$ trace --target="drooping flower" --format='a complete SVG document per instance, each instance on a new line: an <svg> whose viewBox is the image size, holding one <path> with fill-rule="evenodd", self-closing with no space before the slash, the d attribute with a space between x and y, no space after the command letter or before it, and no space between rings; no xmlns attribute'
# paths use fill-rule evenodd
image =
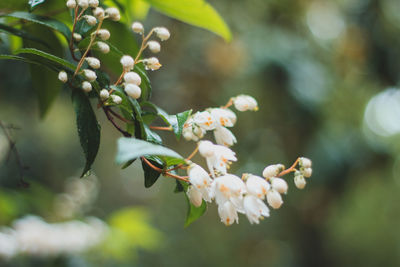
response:
<svg viewBox="0 0 400 267"><path fill-rule="evenodd" d="M306 181L304 177L301 173L300 171L296 171L294 175L294 180L295 186L299 189L304 189L304 188L306 185Z"/></svg>
<svg viewBox="0 0 400 267"><path fill-rule="evenodd" d="M233 134L230 130L226 128L221 126L217 126L213 132L217 144L229 147L235 144L237 141L236 137Z"/></svg>
<svg viewBox="0 0 400 267"><path fill-rule="evenodd" d="M243 204L245 212L245 213L248 219L251 224L255 223L258 224L260 219L264 217L269 217L269 209L265 203L260 199L253 195L247 195L244 197Z"/></svg>
<svg viewBox="0 0 400 267"><path fill-rule="evenodd" d="M214 130L217 124L215 119L211 114L211 113L207 111L202 111L204 112L196 112L193 116L193 122L198 125L205 130Z"/></svg>
<svg viewBox="0 0 400 267"><path fill-rule="evenodd" d="M267 192L267 201L270 206L275 209L276 209L280 208L283 203L282 197L281 196L279 192L274 189L272 189Z"/></svg>
<svg viewBox="0 0 400 267"><path fill-rule="evenodd" d="M274 177L270 179L271 185L272 188L277 191L281 194L285 194L286 193L288 189L288 185L286 181L284 179L276 177Z"/></svg>
<svg viewBox="0 0 400 267"><path fill-rule="evenodd" d="M170 38L170 33L167 28L163 27L156 27L155 29L154 27L154 31L159 39L160 38L161 42L162 41L166 40Z"/></svg>
<svg viewBox="0 0 400 267"><path fill-rule="evenodd" d="M190 185L186 193L191 203L196 207L200 207L202 203L202 199L203 200L201 192L194 187Z"/></svg>
<svg viewBox="0 0 400 267"><path fill-rule="evenodd" d="M216 122L221 126L226 127L233 127L236 122L237 118L235 113L229 109L219 108L212 108L214 109L210 109L210 113L213 118L215 118Z"/></svg>
<svg viewBox="0 0 400 267"><path fill-rule="evenodd" d="M263 171L263 177L265 177L267 179L277 176L283 169L284 171L284 165L280 164L273 164L275 165L270 165L266 167Z"/></svg>
<svg viewBox="0 0 400 267"><path fill-rule="evenodd" d="M264 179L258 176L257 176L250 174L247 177L246 183L247 189L247 193L255 196L261 199L264 199L267 193L270 188L270 184Z"/></svg>
<svg viewBox="0 0 400 267"><path fill-rule="evenodd" d="M227 226L232 225L236 220L237 224L239 219L238 216L237 211L234 205L229 201L228 201L218 206L218 212L222 222Z"/></svg>
<svg viewBox="0 0 400 267"><path fill-rule="evenodd" d="M253 97L246 95L239 95L232 99L235 107L238 111L248 111L248 110L252 111L256 111L258 110L258 106L257 102Z"/></svg>
<svg viewBox="0 0 400 267"><path fill-rule="evenodd" d="M238 177L232 174L227 174L222 176L215 178L212 184L211 193L211 197L215 198L216 204L221 205L226 202L229 201L233 203L238 210L242 207L241 201L243 200L243 194L246 193L246 186L244 182Z"/></svg>

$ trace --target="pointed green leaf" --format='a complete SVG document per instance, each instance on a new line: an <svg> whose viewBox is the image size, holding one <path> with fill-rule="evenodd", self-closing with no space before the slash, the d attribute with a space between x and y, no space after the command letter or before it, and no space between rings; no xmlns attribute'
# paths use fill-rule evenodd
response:
<svg viewBox="0 0 400 267"><path fill-rule="evenodd" d="M49 47L49 45L45 42L39 38L38 38L23 30L14 28L7 25L3 24L0 23L0 32L4 32L10 34L26 39L37 42L47 47Z"/></svg>
<svg viewBox="0 0 400 267"><path fill-rule="evenodd" d="M151 187L158 179L160 177L161 173L153 169L146 163L142 160L142 167L144 172L144 176L145 186L147 188ZM161 161L155 157L151 157L153 158L147 158L151 163L152 164L157 167L162 169L163 167L163 165Z"/></svg>
<svg viewBox="0 0 400 267"><path fill-rule="evenodd" d="M15 50L15 54L30 54L38 56L44 58L48 60L56 67L60 69L62 69L70 71L74 70L76 67L75 65L61 58L49 53L40 50L35 48L23 48L16 51Z"/></svg>
<svg viewBox="0 0 400 267"><path fill-rule="evenodd" d="M177 185L174 191L174 192L178 193L179 192L183 192L187 201L188 205L187 214L184 226L185 227L189 226L192 223L198 219L206 212L207 208L207 204L203 199L201 206L197 207L192 204L189 199L186 193L188 189L188 183L181 181L177 181Z"/></svg>

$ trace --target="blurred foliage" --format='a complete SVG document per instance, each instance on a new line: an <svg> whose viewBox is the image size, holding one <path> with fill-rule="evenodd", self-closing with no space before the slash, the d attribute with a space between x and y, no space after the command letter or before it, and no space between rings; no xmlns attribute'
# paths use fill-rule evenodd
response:
<svg viewBox="0 0 400 267"><path fill-rule="evenodd" d="M241 113L234 131L240 141L235 147L241 163L232 165L232 172L260 172L266 164L278 162L291 163L299 154L312 158L315 172L303 192L290 191L279 213L272 212L270 217L257 226L250 226L244 219L237 225L227 228L218 221L216 208L212 206L200 220L187 228L183 228L186 204L183 197L171 193L175 186L174 181L163 179L150 189L144 189L140 163L135 162L130 169L120 171L112 164L116 145L114 141L118 135L109 125L104 124L99 157L93 166L101 185L99 196L88 214L100 217L121 228L117 238L111 240L107 246L94 252L111 251L100 256L73 256L57 259L40 259L41 265L54 266L339 266L400 266L400 238L398 204L400 200L399 133L384 136L365 122L365 109L370 100L379 93L399 85L400 71L400 5L398 0L309 1L293 0L221 0L211 2L226 20L233 33L233 42L227 43L209 33L159 15L150 9L144 26L165 25L171 30L172 38L162 48L163 69L153 75L153 100L171 113L223 104L233 95L245 92L256 97L261 105L258 113ZM19 126L20 130L13 131L23 162L28 165L27 178L31 185L28 189L19 187L19 175L13 159L6 161L7 141L0 134L0 184L0 223L7 226L14 219L30 212L51 218L47 206L49 195L61 192L64 179L78 174L83 160L76 135L72 108L68 94L63 90L45 119L41 121L27 66L22 63L0 61L0 120ZM382 103L375 112L391 107L381 118L398 113L399 102ZM9 52L17 37L10 39L1 34L1 52ZM194 145L187 143L179 148L180 155L188 155ZM133 36L118 35L119 42L129 45ZM7 266L21 266L21 258L0 264ZM138 205L142 208L137 211L127 210L119 214L118 210ZM49 0L34 12L48 12ZM34 266L38 259L24 259L23 264ZM145 6L140 14L132 13L132 20L147 13ZM174 145L174 137L165 135L166 139Z"/></svg>

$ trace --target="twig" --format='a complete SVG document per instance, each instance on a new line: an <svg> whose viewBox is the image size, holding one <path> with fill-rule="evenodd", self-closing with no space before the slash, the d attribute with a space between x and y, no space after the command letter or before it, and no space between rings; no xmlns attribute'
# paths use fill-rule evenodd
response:
<svg viewBox="0 0 400 267"><path fill-rule="evenodd" d="M118 131L122 133L125 137L131 137L132 135L126 131L122 129L119 125L115 123L114 119L111 115L110 112L110 108L108 107L103 107L103 111L104 111L107 118Z"/></svg>
<svg viewBox="0 0 400 267"><path fill-rule="evenodd" d="M291 167L283 171L278 174L278 177L280 177L289 173L292 172L296 171L295 167L296 167L300 159L301 158L297 158L296 160Z"/></svg>

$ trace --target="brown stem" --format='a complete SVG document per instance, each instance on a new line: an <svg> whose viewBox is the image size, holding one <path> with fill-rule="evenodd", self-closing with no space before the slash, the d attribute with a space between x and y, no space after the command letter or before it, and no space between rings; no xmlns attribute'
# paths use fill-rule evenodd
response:
<svg viewBox="0 0 400 267"><path fill-rule="evenodd" d="M116 86L117 85L121 82L126 72L127 71L123 70L117 81L116 81L114 85Z"/></svg>
<svg viewBox="0 0 400 267"><path fill-rule="evenodd" d="M196 154L198 152L199 146L197 145L195 149L186 159L186 161L188 161L192 159ZM178 169L186 168L184 166L184 164L178 164L178 165L172 168L167 170L168 172Z"/></svg>
<svg viewBox="0 0 400 267"><path fill-rule="evenodd" d="M117 118L124 122L129 123L133 123L133 121L131 121L123 117L119 114L110 108L107 110Z"/></svg>
<svg viewBox="0 0 400 267"><path fill-rule="evenodd" d="M278 177L280 177L289 173L292 172L296 171L295 167L296 167L300 159L301 158L297 158L296 160L291 167L283 171L278 174Z"/></svg>
<svg viewBox="0 0 400 267"><path fill-rule="evenodd" d="M222 107L220 107L224 109L228 108L233 105L233 100L234 99L230 98L226 105Z"/></svg>
<svg viewBox="0 0 400 267"><path fill-rule="evenodd" d="M170 126L166 127L158 126L149 126L150 129L156 130L171 131L172 131L172 127Z"/></svg>
<svg viewBox="0 0 400 267"><path fill-rule="evenodd" d="M126 131L121 128L114 120L114 119L110 114L110 108L108 107L103 107L103 111L104 111L107 118L118 131L122 133L125 137L131 137L132 135Z"/></svg>
<svg viewBox="0 0 400 267"><path fill-rule="evenodd" d="M164 171L164 170L159 168L155 166L148 160L144 157L141 157L142 160L150 167L158 172L159 172L165 176L171 177L182 181L188 182L188 176L181 176L169 173L168 171Z"/></svg>
<svg viewBox="0 0 400 267"><path fill-rule="evenodd" d="M79 59L75 56L73 44L74 37L73 36L75 31L76 25L78 18L77 20L78 14L78 10L79 6L78 5L75 7L74 14L74 20L72 29L71 34L71 39L69 45L70 52L74 60L79 61Z"/></svg>

